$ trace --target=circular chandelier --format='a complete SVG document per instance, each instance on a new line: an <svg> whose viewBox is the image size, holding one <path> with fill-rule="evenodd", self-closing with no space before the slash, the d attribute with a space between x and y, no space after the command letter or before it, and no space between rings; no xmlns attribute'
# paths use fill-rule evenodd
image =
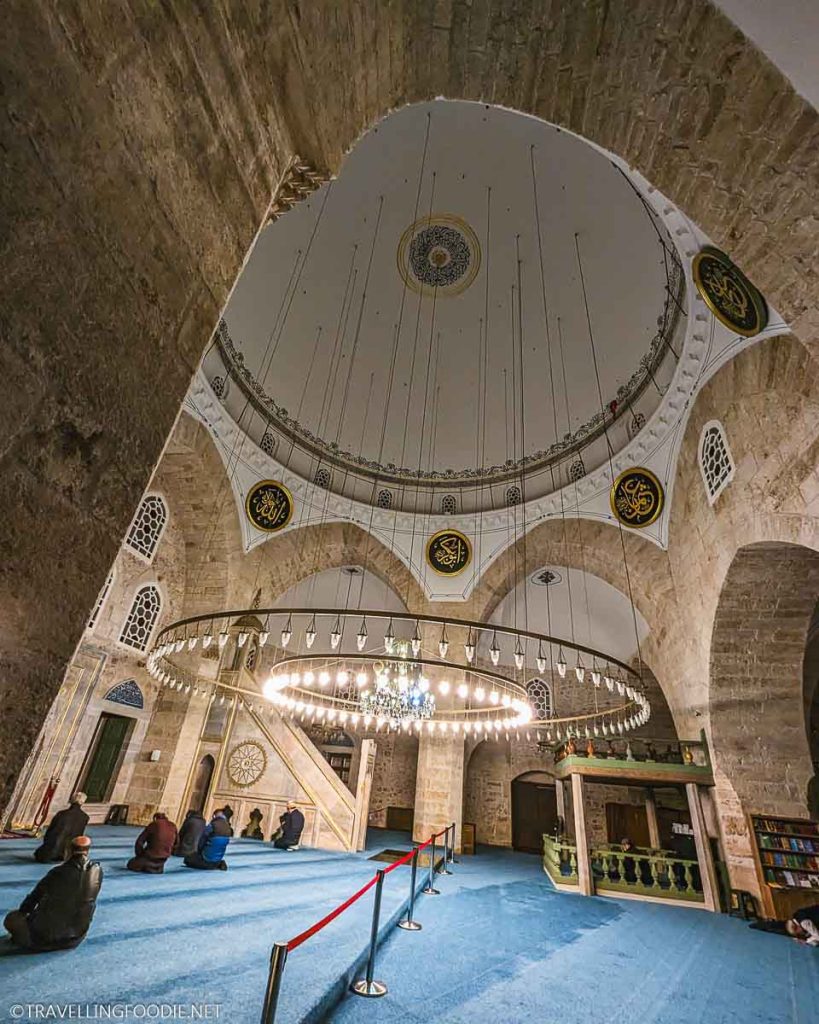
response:
<svg viewBox="0 0 819 1024"><path fill-rule="evenodd" d="M212 701L238 695L251 710L267 709L307 724L320 721L352 729L399 730L492 738L531 738L534 729L538 740L622 734L647 723L652 709L633 668L600 651L549 635L449 617L389 613L376 610L356 612L355 652L340 651L350 613L334 609L287 608L261 609L250 608L182 619L163 628L147 658L148 671L164 686L197 694ZM554 671L558 677L588 690L592 710L566 716L537 717L529 698L525 684L527 655L534 650L538 672ZM224 661L228 644L233 652L255 645L260 688L242 684L240 671L203 672L200 659ZM432 652L423 650L422 634L434 629L438 635ZM462 636L462 643L450 643L448 631ZM381 619L386 625L376 633L368 628ZM510 665L500 665L505 649ZM405 622L411 635L400 637Z"/></svg>

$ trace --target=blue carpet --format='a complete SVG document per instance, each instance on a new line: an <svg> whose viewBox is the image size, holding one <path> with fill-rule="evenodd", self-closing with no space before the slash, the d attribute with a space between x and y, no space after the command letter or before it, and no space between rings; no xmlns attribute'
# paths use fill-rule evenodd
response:
<svg viewBox="0 0 819 1024"><path fill-rule="evenodd" d="M815 1024L819 1019L819 952L779 936L750 930L744 921L696 910L556 892L541 871L537 857L483 848L475 858L463 857L453 877L441 880L441 896L422 898L418 916L425 930L408 936L399 931L382 946L374 976L389 985L389 995L374 1001L348 995L327 1019L337 1024L395 1021L458 1024L538 1022L544 1024Z"/></svg>
<svg viewBox="0 0 819 1024"><path fill-rule="evenodd" d="M185 868L177 858L169 860L164 876L137 875L125 869L137 828L101 826L90 829L95 858L104 865L103 888L90 934L77 950L46 954L17 954L7 938L0 939L0 1020L10 1019L11 1006L30 1003L220 1004L219 1021L257 1022L261 1011L272 943L293 937L361 886L379 865L366 858L385 847L410 848L407 834L375 832L365 853L354 855L306 849L290 854L255 841L234 839L228 849L228 872L202 872ZM316 1016L330 987L346 988L354 961L360 960L369 940L372 898L369 892L343 915L289 957L280 998L278 1022L288 1024ZM0 910L14 909L46 869L32 860L33 840L0 841ZM384 887L382 919L386 924L401 908L410 888L408 871L402 868L389 875Z"/></svg>

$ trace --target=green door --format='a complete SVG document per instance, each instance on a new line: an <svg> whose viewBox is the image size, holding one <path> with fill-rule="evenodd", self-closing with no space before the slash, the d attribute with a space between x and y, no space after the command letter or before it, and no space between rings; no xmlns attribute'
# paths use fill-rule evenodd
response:
<svg viewBox="0 0 819 1024"><path fill-rule="evenodd" d="M91 748L90 760L79 788L85 792L89 803L98 803L107 800L113 787L114 775L119 766L123 749L134 719L105 713L101 716Z"/></svg>

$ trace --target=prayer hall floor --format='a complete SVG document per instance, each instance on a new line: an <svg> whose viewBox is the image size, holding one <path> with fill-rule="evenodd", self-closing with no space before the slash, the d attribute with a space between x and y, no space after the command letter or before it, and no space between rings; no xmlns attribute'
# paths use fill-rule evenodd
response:
<svg viewBox="0 0 819 1024"><path fill-rule="evenodd" d="M588 899L555 891L535 857L482 847L476 857L462 857L453 876L438 878L439 897L418 897L416 915L424 930L412 934L386 925L408 895L409 871L402 867L386 877L382 917L388 939L380 949L374 977L386 981L390 994L374 1001L348 995L338 1006L326 1001L327 992L343 993L353 963L367 948L372 893L287 958L277 1024L322 1018L334 1022L426 1022L508 1024L532 1020L547 1024L769 1024L815 1024L819 1002L819 952L775 935L752 931L741 921L700 911L610 899ZM229 872L192 872L174 858L163 876L137 876L124 869L137 829L99 826L89 830L106 874L92 930L84 943L74 951L34 955L16 954L7 940L0 940L0 1020L12 1019L13 1006L23 1004L220 1004L218 1020L255 1024L260 1015L271 942L291 938L360 887L380 864L366 859L379 850L409 848L407 835L372 830L365 854L349 855L305 849L291 855L250 840L234 840L228 852ZM45 869L31 859L34 840L0 841L0 910L16 907Z"/></svg>

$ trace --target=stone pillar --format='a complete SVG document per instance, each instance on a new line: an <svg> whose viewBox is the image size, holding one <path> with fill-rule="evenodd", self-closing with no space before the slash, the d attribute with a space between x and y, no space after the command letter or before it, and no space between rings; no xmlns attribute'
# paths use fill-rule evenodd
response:
<svg viewBox="0 0 819 1024"><path fill-rule="evenodd" d="M578 876L580 891L585 895L590 895L594 893L588 844L586 830L584 791L584 781L581 774L571 774L572 789Z"/></svg>
<svg viewBox="0 0 819 1024"><path fill-rule="evenodd" d="M647 818L650 846L655 849L659 849L661 844L658 824L656 803L653 790L650 788L646 790L645 803Z"/></svg>
<svg viewBox="0 0 819 1024"><path fill-rule="evenodd" d="M463 802L464 742L462 737L429 735L425 732L420 736L416 782L413 840L424 842L432 832L437 832L455 821L455 849L460 852Z"/></svg>
<svg viewBox="0 0 819 1024"><path fill-rule="evenodd" d="M686 783L686 790L694 835L706 909L717 912L719 908L718 887L715 868L712 856L697 784L693 783Z"/></svg>
<svg viewBox="0 0 819 1024"><path fill-rule="evenodd" d="M556 808L557 814L562 821L564 832L566 828L566 799L564 783L562 780L555 780L556 802Z"/></svg>
<svg viewBox="0 0 819 1024"><path fill-rule="evenodd" d="M357 851L365 850L370 800L377 748L375 741L371 739L364 739L361 744L359 754L359 764L355 795L355 818L353 840L353 849Z"/></svg>

